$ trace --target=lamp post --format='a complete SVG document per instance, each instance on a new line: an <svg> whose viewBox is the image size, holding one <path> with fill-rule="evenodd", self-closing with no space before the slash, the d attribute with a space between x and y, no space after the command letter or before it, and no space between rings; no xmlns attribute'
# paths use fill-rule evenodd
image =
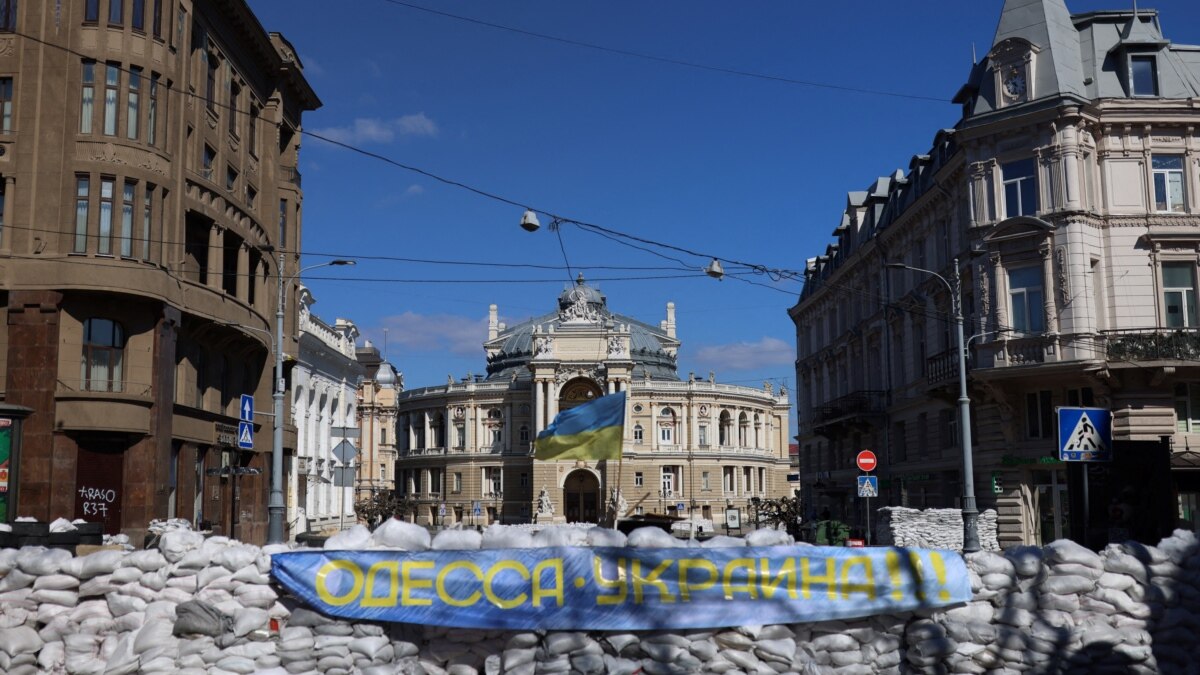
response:
<svg viewBox="0 0 1200 675"><path fill-rule="evenodd" d="M958 262L956 257L953 262L952 282L936 272L899 263L887 263L885 267L895 269L906 269L930 275L940 280L948 289L951 295L953 319L955 324L958 358L960 429L962 452L964 494L961 508L964 532L963 549L964 553L980 551L980 545L977 526L978 513L976 505L973 470L973 459L970 426L970 401L967 391L966 366L966 347L964 339L963 320L961 305L961 281Z"/></svg>
<svg viewBox="0 0 1200 675"><path fill-rule="evenodd" d="M283 402L284 398L283 357L283 340L285 309L285 280L283 273L285 257L281 251L278 258L278 275L276 330L274 338L275 376L273 399L274 406L271 484L268 507L268 523L267 544L284 543L284 524L286 507L283 494ZM303 268L286 278L287 285L305 271L327 266L338 266L355 265L356 261L338 259Z"/></svg>

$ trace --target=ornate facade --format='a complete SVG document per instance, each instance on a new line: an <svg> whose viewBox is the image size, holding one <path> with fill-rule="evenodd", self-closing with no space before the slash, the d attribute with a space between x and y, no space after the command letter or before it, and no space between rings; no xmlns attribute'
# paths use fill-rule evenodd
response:
<svg viewBox="0 0 1200 675"><path fill-rule="evenodd" d="M398 436L397 489L418 502L416 521L426 523L604 522L614 509L624 515L656 513L710 521L721 528L728 507L746 514L755 499L788 495L787 392L720 384L713 377L680 379L676 372L677 340L674 305L668 302L666 319L656 327L610 311L606 297L581 279L559 296L556 311L509 328L499 321L497 306L490 306L487 339L484 343L486 374L404 392L398 396ZM619 390L628 392L622 461L539 461L532 459L533 439L562 410Z"/></svg>
<svg viewBox="0 0 1200 675"><path fill-rule="evenodd" d="M151 518L180 517L220 534L258 543L266 539L271 418L253 419L253 450L238 449L239 396L254 393L259 411L270 411L274 379L270 357L281 252L284 277L297 270L302 196L297 168L301 115L320 106L291 45L279 34L265 32L244 0L169 0L114 2L11 2L0 30L0 91L5 96L0 124L0 306L0 390L6 403L32 408L13 475L18 514L46 520L81 517L140 541ZM288 310L285 349L295 355L295 308ZM289 423L286 446L294 449L295 431Z"/></svg>
<svg viewBox="0 0 1200 675"><path fill-rule="evenodd" d="M344 463L335 456L334 449L345 439L356 445L357 439L348 439L334 432L338 428L357 428L359 383L364 379L364 369L357 359L355 342L359 334L357 327L350 321L338 318L332 327L310 312L315 299L305 286L299 289L299 324L300 334L298 358L291 371L291 417L297 429L295 458L287 472L290 478L287 496L288 518L292 535L308 531L318 532L341 528L356 523L353 485L341 484L354 477L357 458ZM350 467L349 473L338 471Z"/></svg>
<svg viewBox="0 0 1200 675"><path fill-rule="evenodd" d="M1200 367L1196 292L1200 255L1200 49L1168 41L1153 10L1123 10L1070 14L1063 0L1007 0L993 44L956 97L963 114L954 128L938 131L930 151L913 157L908 169L874 181L867 190L851 194L825 254L807 260L806 289L790 312L797 328L799 434L805 495L814 506L861 525L864 502L854 496L854 452L867 447L878 451L885 504L954 508L964 490L958 413L958 356L951 320L953 279L961 277L966 331L975 491L981 508L997 508L1001 545L1036 544L1067 536L1094 547L1128 536L1153 542L1176 526L1196 529L1200 478ZM1058 407L1097 407L1112 412L1112 461L1085 464L1059 460Z"/></svg>

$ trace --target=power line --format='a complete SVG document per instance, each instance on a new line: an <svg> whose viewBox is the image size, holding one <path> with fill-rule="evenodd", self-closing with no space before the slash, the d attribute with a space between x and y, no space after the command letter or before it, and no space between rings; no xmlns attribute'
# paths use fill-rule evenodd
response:
<svg viewBox="0 0 1200 675"><path fill-rule="evenodd" d="M398 0L382 0L391 4L451 19L562 44L639 59L680 66L699 70L784 84L906 99L950 103L946 98L841 85L768 74L722 66L718 66L612 47L533 31L491 22L421 6Z"/></svg>

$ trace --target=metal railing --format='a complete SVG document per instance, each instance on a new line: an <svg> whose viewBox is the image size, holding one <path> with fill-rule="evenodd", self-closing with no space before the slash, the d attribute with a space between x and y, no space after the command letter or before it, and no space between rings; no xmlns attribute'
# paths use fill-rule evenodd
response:
<svg viewBox="0 0 1200 675"><path fill-rule="evenodd" d="M1136 361L1159 360L1200 360L1200 328L1148 328L1144 329L1110 330L1102 332L1106 345L1106 358L1114 360Z"/></svg>

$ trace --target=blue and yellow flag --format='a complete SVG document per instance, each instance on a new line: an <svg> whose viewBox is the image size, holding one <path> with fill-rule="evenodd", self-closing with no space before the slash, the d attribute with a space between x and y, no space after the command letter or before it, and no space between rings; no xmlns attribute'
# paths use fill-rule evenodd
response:
<svg viewBox="0 0 1200 675"><path fill-rule="evenodd" d="M626 398L625 391L608 395L559 413L548 427L538 435L535 444L535 458L539 460L554 460L577 459L590 460L617 459L621 457Z"/></svg>

